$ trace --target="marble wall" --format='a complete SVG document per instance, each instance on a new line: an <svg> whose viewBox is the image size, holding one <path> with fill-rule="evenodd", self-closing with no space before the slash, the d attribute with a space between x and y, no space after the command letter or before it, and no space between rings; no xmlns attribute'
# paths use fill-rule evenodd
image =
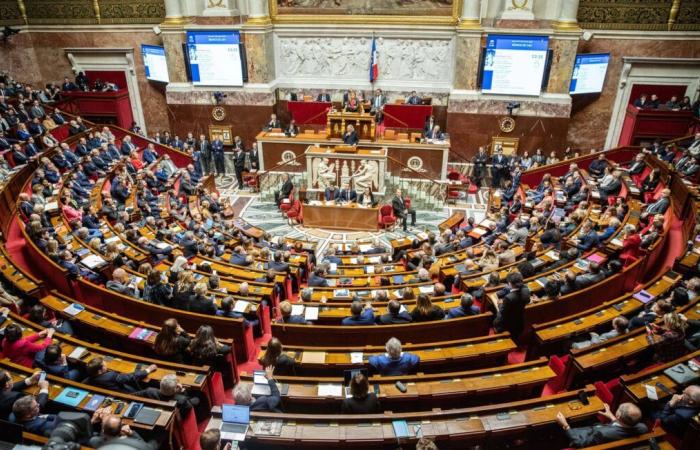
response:
<svg viewBox="0 0 700 450"><path fill-rule="evenodd" d="M44 83L62 81L65 76L74 77L70 63L65 54L64 48L75 47L134 48L134 61L147 130L167 129L169 125L164 86L147 80L140 51L140 44L161 45L161 40L149 29L141 31L117 32L42 32L22 33L13 37L12 41L0 49L0 55L5 62L3 67L19 79L39 85Z"/></svg>
<svg viewBox="0 0 700 450"><path fill-rule="evenodd" d="M619 86L620 75L623 65L622 57L699 58L700 58L700 46L697 40L661 40L621 38L614 36L595 36L589 41L581 41L578 46L578 53L600 53L611 52L611 57L603 92L599 95L576 96L573 100L571 120L567 137L572 147L585 148L603 148Z"/></svg>

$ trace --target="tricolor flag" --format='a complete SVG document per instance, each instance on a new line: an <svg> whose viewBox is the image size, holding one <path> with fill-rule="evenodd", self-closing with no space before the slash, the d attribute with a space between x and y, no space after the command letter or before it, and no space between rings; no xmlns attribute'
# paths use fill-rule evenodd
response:
<svg viewBox="0 0 700 450"><path fill-rule="evenodd" d="M378 58L376 44L376 38L373 38L372 42L371 53L370 67L370 71L369 76L371 84L377 79L379 74L378 63Z"/></svg>

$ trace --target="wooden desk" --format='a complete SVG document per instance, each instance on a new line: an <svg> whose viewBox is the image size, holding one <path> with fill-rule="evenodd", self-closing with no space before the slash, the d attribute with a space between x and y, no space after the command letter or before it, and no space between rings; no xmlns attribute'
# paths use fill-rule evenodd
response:
<svg viewBox="0 0 700 450"><path fill-rule="evenodd" d="M304 225L308 227L323 228L327 229L376 231L378 228L378 208L365 208L352 204L347 206L335 204L330 202L324 202L318 205L308 204L303 205Z"/></svg>
<svg viewBox="0 0 700 450"><path fill-rule="evenodd" d="M326 133L329 137L342 138L348 125L352 124L357 134L360 139L369 139L373 140L375 136L375 129L376 125L374 116L368 113L358 112L334 111L327 112L327 122Z"/></svg>

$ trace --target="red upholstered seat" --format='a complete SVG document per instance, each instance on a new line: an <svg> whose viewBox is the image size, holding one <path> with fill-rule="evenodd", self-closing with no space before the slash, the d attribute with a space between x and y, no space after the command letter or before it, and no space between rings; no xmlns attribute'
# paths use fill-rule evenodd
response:
<svg viewBox="0 0 700 450"><path fill-rule="evenodd" d="M405 197L404 199L404 203L407 210L408 209L411 207L411 199L409 197Z"/></svg>
<svg viewBox="0 0 700 450"><path fill-rule="evenodd" d="M199 432L194 410L195 409L191 409L184 418L180 418L179 426L176 427L177 431L178 440L182 446L184 448L192 450L200 450L199 441Z"/></svg>
<svg viewBox="0 0 700 450"><path fill-rule="evenodd" d="M226 402L226 398L224 388L223 380L221 372L214 372L211 378L211 382L209 387L210 391L210 396L213 406L220 406Z"/></svg>
<svg viewBox="0 0 700 450"><path fill-rule="evenodd" d="M299 200L294 200L290 208L286 210L285 214L287 218L295 220L299 223L303 223L303 213L301 203Z"/></svg>
<svg viewBox="0 0 700 450"><path fill-rule="evenodd" d="M390 205L383 205L380 209L380 214L379 221L380 225L384 228L388 228L393 227L396 223L396 217L394 216L393 207Z"/></svg>
<svg viewBox="0 0 700 450"><path fill-rule="evenodd" d="M295 192L295 188L292 188L292 189L288 198L287 199L283 199L281 203L280 204L280 209L283 213L287 211L291 208L294 201Z"/></svg>

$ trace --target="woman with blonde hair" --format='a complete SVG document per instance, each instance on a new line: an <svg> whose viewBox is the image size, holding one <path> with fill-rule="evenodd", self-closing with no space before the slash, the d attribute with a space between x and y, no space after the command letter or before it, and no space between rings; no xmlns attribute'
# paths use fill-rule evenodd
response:
<svg viewBox="0 0 700 450"><path fill-rule="evenodd" d="M665 314L661 325L658 325L653 322L649 324L648 329L653 335L657 336L654 343L655 352L654 357L654 361L659 362L667 362L678 358L686 354L687 350L685 346L685 331L687 327L686 321L677 312L673 311Z"/></svg>
<svg viewBox="0 0 700 450"><path fill-rule="evenodd" d="M189 305L190 299L194 293L195 280L193 272L185 270L178 273L178 279L173 292L173 307L183 310L187 310Z"/></svg>

